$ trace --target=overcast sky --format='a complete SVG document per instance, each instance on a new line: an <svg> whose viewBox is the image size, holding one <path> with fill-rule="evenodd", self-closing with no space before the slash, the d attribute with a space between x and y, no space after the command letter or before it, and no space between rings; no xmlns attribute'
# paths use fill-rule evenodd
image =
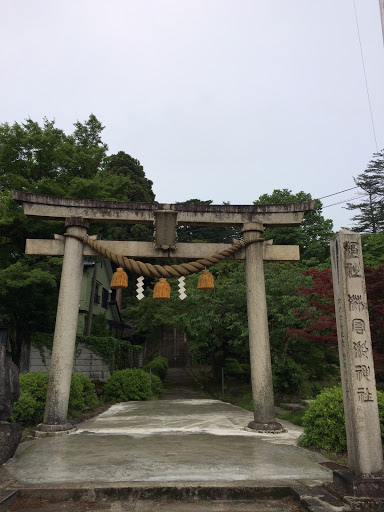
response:
<svg viewBox="0 0 384 512"><path fill-rule="evenodd" d="M313 198L319 198L354 186L353 177L362 172L376 150L362 63L353 0L9 0L0 0L0 70L0 122L21 122L29 117L36 121L55 118L57 126L70 133L76 120L83 121L93 112L105 126L104 137L111 154L122 150L139 159L147 175L153 181L157 201L164 203L173 203L191 198L212 199L215 203L250 204L262 194L283 188L311 193ZM384 50L378 0L355 0L378 147L384 149ZM343 209L342 204L324 209L324 217L333 219L335 229L350 225L351 212ZM323 200L325 206L354 197L354 190Z"/></svg>

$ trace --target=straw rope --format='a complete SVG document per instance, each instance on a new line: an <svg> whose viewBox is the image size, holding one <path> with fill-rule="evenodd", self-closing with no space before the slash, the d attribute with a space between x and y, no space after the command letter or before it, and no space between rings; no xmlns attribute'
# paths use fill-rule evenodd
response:
<svg viewBox="0 0 384 512"><path fill-rule="evenodd" d="M197 273L217 263L222 260L227 258L248 245L255 242L263 242L262 238L255 239L244 241L240 240L227 249L218 253L216 253L206 258L199 259L192 262L170 265L161 266L134 260L114 252L88 237L88 235L82 236L69 233L65 233L65 236L69 236L89 245L93 249L106 258L129 272L132 272L140 276L144 276L150 278L176 278Z"/></svg>

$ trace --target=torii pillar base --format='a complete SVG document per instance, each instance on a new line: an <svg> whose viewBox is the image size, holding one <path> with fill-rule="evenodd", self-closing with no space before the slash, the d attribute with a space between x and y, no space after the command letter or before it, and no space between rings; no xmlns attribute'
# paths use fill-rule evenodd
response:
<svg viewBox="0 0 384 512"><path fill-rule="evenodd" d="M333 486L336 491L343 496L349 496L357 498L367 497L372 498L384 498L384 479L382 475L355 475L350 470L344 469L346 470L337 470L333 471Z"/></svg>
<svg viewBox="0 0 384 512"><path fill-rule="evenodd" d="M42 423L37 425L36 429L32 431L32 435L37 438L40 438L60 435L64 434L68 434L76 431L78 429L73 425L69 423L65 423L58 425L51 425Z"/></svg>
<svg viewBox="0 0 384 512"><path fill-rule="evenodd" d="M280 423L276 421L268 423L258 423L254 421L251 421L245 429L247 431L261 433L272 433L274 434L287 432L287 431Z"/></svg>

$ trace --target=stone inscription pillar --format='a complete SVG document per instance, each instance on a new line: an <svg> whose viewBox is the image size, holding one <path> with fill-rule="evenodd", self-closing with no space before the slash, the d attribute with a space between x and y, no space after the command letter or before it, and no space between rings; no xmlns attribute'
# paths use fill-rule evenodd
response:
<svg viewBox="0 0 384 512"><path fill-rule="evenodd" d="M249 423L248 428L254 430L264 432L269 431L280 432L284 430L281 424L276 422L275 415L272 376L267 310L263 261L263 225L258 223L243 224L242 232L244 240L260 239L260 241L248 245L245 250L245 270L250 353L251 376L254 412L254 421Z"/></svg>
<svg viewBox="0 0 384 512"><path fill-rule="evenodd" d="M72 428L72 425L66 423L70 388L74 356L80 297L83 268L83 243L75 238L66 237L57 312L47 396L44 419L44 423L37 427L37 431L50 432L65 431ZM68 218L65 223L68 233L85 236L87 232L88 222L82 219L74 218Z"/></svg>
<svg viewBox="0 0 384 512"><path fill-rule="evenodd" d="M374 370L369 320L360 235L347 230L341 230L331 241L331 254L334 292L341 374L346 427L349 466L352 473L357 476L378 475L382 473L383 467L383 459Z"/></svg>

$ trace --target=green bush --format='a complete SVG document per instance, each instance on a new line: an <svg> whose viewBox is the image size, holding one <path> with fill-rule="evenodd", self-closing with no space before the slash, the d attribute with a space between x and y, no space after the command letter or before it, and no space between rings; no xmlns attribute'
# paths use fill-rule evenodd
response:
<svg viewBox="0 0 384 512"><path fill-rule="evenodd" d="M123 401L138 400L150 400L155 393L152 391L150 377L149 373L140 369L126 369L115 371L108 380L104 389L106 400ZM156 381L156 375L152 375L152 381L157 393L161 391L161 382Z"/></svg>
<svg viewBox="0 0 384 512"><path fill-rule="evenodd" d="M21 394L17 402L14 403L12 412L11 421L18 422L24 427L34 425L43 421L48 382L49 377L47 373L42 372L22 373L19 378ZM68 412L80 411L84 409L96 406L98 402L94 385L89 378L83 375L72 375L69 402Z"/></svg>
<svg viewBox="0 0 384 512"><path fill-rule="evenodd" d="M145 371L149 373L151 369L151 374L160 377L163 383L165 380L168 367L168 362L167 358L161 357L156 357L146 365L143 369Z"/></svg>
<svg viewBox="0 0 384 512"><path fill-rule="evenodd" d="M243 375L244 371L242 366L239 361L235 358L227 358L225 359L224 368L225 374L229 376L239 376Z"/></svg>
<svg viewBox="0 0 384 512"><path fill-rule="evenodd" d="M94 385L90 378L84 375L78 374L73 374L71 380L71 384L69 402L68 411L70 414L76 411L80 411L94 407L98 404L98 401Z"/></svg>
<svg viewBox="0 0 384 512"><path fill-rule="evenodd" d="M85 408L92 408L97 406L99 402L97 396L95 386L91 379L84 375L80 374L72 375L72 379L75 377L81 381L82 387L82 392L85 405Z"/></svg>
<svg viewBox="0 0 384 512"><path fill-rule="evenodd" d="M83 388L81 380L78 375L72 375L71 382L69 400L68 408L68 412L79 411L85 409L85 402L83 394Z"/></svg>
<svg viewBox="0 0 384 512"><path fill-rule="evenodd" d="M288 357L284 357L275 361L272 366L274 393L281 393L294 394L299 392L306 378L306 374L303 368L292 359Z"/></svg>
<svg viewBox="0 0 384 512"><path fill-rule="evenodd" d="M13 404L11 421L20 423L22 426L26 426L41 423L43 420L45 404L49 375L43 372L35 372L31 373L24 373L19 376L20 386L20 398Z"/></svg>
<svg viewBox="0 0 384 512"><path fill-rule="evenodd" d="M304 433L300 436L299 441L302 446L311 446L339 453L347 450L345 422L342 391L341 387L334 387L332 388L324 389L317 397L315 401L310 404L308 409L304 415L302 422L304 429ZM384 436L384 393L377 392L379 411L381 430L381 435Z"/></svg>
<svg viewBox="0 0 384 512"><path fill-rule="evenodd" d="M39 401L35 399L31 393L24 391L22 391L19 398L13 405L12 412L11 421L19 423L23 426L27 426L40 423L43 421L45 402Z"/></svg>
<svg viewBox="0 0 384 512"><path fill-rule="evenodd" d="M160 394L163 388L163 384L160 378L156 375L151 374L151 387L153 395L155 396Z"/></svg>

